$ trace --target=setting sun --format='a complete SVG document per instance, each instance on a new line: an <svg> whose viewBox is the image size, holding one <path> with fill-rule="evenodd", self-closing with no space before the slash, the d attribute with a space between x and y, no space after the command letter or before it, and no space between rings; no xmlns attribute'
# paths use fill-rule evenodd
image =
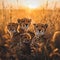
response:
<svg viewBox="0 0 60 60"><path fill-rule="evenodd" d="M33 4L29 4L27 7L31 9L33 9L38 8L38 4L34 4L33 6Z"/></svg>

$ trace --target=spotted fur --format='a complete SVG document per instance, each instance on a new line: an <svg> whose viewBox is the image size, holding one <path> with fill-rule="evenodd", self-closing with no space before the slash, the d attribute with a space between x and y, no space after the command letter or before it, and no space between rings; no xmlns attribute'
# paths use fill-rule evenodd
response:
<svg viewBox="0 0 60 60"><path fill-rule="evenodd" d="M37 23L39 24L34 24L34 28L35 36L32 40L31 46L32 52L32 53L36 55L36 54L40 56L41 54L42 53L44 55L42 52L43 52L44 49L46 52L46 45L45 47L46 41L46 40L44 36L48 25L47 24L43 24ZM40 58L41 58L42 57L40 57Z"/></svg>

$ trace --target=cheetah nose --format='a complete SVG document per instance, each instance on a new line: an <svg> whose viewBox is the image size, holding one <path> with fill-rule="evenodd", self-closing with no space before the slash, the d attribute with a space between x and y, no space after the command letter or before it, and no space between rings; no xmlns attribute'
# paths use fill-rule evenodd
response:
<svg viewBox="0 0 60 60"><path fill-rule="evenodd" d="M40 29L39 32L41 31Z"/></svg>
<svg viewBox="0 0 60 60"><path fill-rule="evenodd" d="M28 25L27 23L26 26Z"/></svg>

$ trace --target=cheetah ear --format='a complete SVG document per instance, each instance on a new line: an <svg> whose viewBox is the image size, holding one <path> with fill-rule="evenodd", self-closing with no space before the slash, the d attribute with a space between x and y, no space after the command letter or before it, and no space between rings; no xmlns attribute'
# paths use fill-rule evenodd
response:
<svg viewBox="0 0 60 60"><path fill-rule="evenodd" d="M45 28L49 27L48 26L48 24L45 24Z"/></svg>

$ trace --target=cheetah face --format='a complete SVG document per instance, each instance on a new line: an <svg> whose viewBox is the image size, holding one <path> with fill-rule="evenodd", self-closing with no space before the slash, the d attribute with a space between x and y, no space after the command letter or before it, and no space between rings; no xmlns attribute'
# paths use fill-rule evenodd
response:
<svg viewBox="0 0 60 60"><path fill-rule="evenodd" d="M9 33L13 33L17 32L18 24L16 23L9 23L7 26L8 31Z"/></svg>
<svg viewBox="0 0 60 60"><path fill-rule="evenodd" d="M35 34L41 36L45 34L46 29L48 25L47 24L43 24L37 23L39 24L34 24L34 26Z"/></svg>
<svg viewBox="0 0 60 60"><path fill-rule="evenodd" d="M28 29L31 23L31 19L24 18L22 19L18 19L18 24L19 22L20 28L21 28L25 30L29 30Z"/></svg>

